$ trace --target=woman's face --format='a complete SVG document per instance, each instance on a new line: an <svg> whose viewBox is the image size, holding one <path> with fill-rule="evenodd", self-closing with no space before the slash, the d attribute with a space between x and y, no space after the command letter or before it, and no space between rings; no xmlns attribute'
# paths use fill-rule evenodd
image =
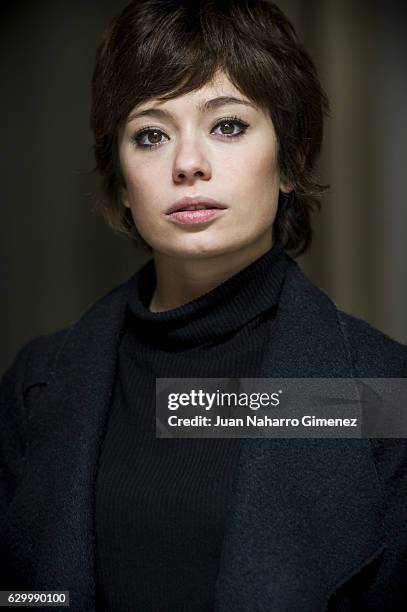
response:
<svg viewBox="0 0 407 612"><path fill-rule="evenodd" d="M168 101L148 101L134 108L119 136L119 156L126 188L123 193L123 204L130 208L137 230L154 251L176 257L188 256L192 258L216 256L245 248L254 251L262 245L271 246L271 229L276 214L279 190L287 190L280 178L277 162L277 141L272 121L266 113L252 105L232 84L224 73L218 73L216 79L198 90ZM186 196L198 196L212 198L227 207L210 220L193 224L177 223L166 213L173 204ZM237 97L237 101L219 101L219 97ZM207 109L199 108L206 103Z"/></svg>

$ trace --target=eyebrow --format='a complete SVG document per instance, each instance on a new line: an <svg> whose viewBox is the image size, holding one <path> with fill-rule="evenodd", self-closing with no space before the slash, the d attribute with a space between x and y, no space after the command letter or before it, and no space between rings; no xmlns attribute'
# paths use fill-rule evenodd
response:
<svg viewBox="0 0 407 612"><path fill-rule="evenodd" d="M249 101L231 96L221 96L206 101L197 106L198 110L202 113L230 104L238 104L250 107L255 108L255 105ZM163 109L155 108L147 108L136 112L135 112L130 115L127 122L128 123L137 118L147 116L147 115L161 119L171 119L172 115L170 112Z"/></svg>

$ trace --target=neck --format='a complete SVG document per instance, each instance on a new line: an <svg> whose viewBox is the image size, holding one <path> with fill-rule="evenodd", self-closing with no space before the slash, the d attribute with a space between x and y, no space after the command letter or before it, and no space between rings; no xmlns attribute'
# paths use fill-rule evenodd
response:
<svg viewBox="0 0 407 612"><path fill-rule="evenodd" d="M204 258L180 256L174 256L154 251L153 255L155 267L157 284L149 308L150 312L160 312L179 307L200 297L218 286L266 253L272 246L272 239L269 231L262 238L255 243L234 251L209 256Z"/></svg>

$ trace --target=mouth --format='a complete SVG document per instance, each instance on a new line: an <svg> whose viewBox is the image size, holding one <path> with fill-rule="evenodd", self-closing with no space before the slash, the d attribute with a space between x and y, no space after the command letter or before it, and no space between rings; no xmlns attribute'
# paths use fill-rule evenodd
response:
<svg viewBox="0 0 407 612"><path fill-rule="evenodd" d="M176 202L166 211L166 215L170 215L176 212L186 211L201 210L222 209L226 209L228 207L211 198L204 197L198 196L187 196Z"/></svg>
<svg viewBox="0 0 407 612"><path fill-rule="evenodd" d="M226 214L226 210L219 208L207 208L209 209L178 210L167 215L169 221L186 226L189 226L205 224L213 220L222 215Z"/></svg>

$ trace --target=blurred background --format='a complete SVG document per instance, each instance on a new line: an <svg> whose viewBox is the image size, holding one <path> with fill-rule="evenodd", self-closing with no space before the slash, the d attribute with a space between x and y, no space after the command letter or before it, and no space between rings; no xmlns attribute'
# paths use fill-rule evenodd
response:
<svg viewBox="0 0 407 612"><path fill-rule="evenodd" d="M96 187L97 177L88 172L93 168L92 137L88 124L90 101L90 83L96 46L111 17L127 3L121 0L3 1L0 8L1 116L2 155L1 170L1 253L2 277L0 375L8 366L20 347L34 336L55 331L75 320L98 298L138 270L150 256L143 251L135 249L126 239L114 234L91 208L90 194ZM325 290L340 308L364 319L397 340L407 343L407 211L405 189L407 150L407 21L404 1L327 0L280 0L279 6L287 13L314 59L331 102L331 116L326 125L326 135L320 167L321 179L332 186L323 201L322 211L315 219L316 239L310 252L297 261L315 284Z"/></svg>

